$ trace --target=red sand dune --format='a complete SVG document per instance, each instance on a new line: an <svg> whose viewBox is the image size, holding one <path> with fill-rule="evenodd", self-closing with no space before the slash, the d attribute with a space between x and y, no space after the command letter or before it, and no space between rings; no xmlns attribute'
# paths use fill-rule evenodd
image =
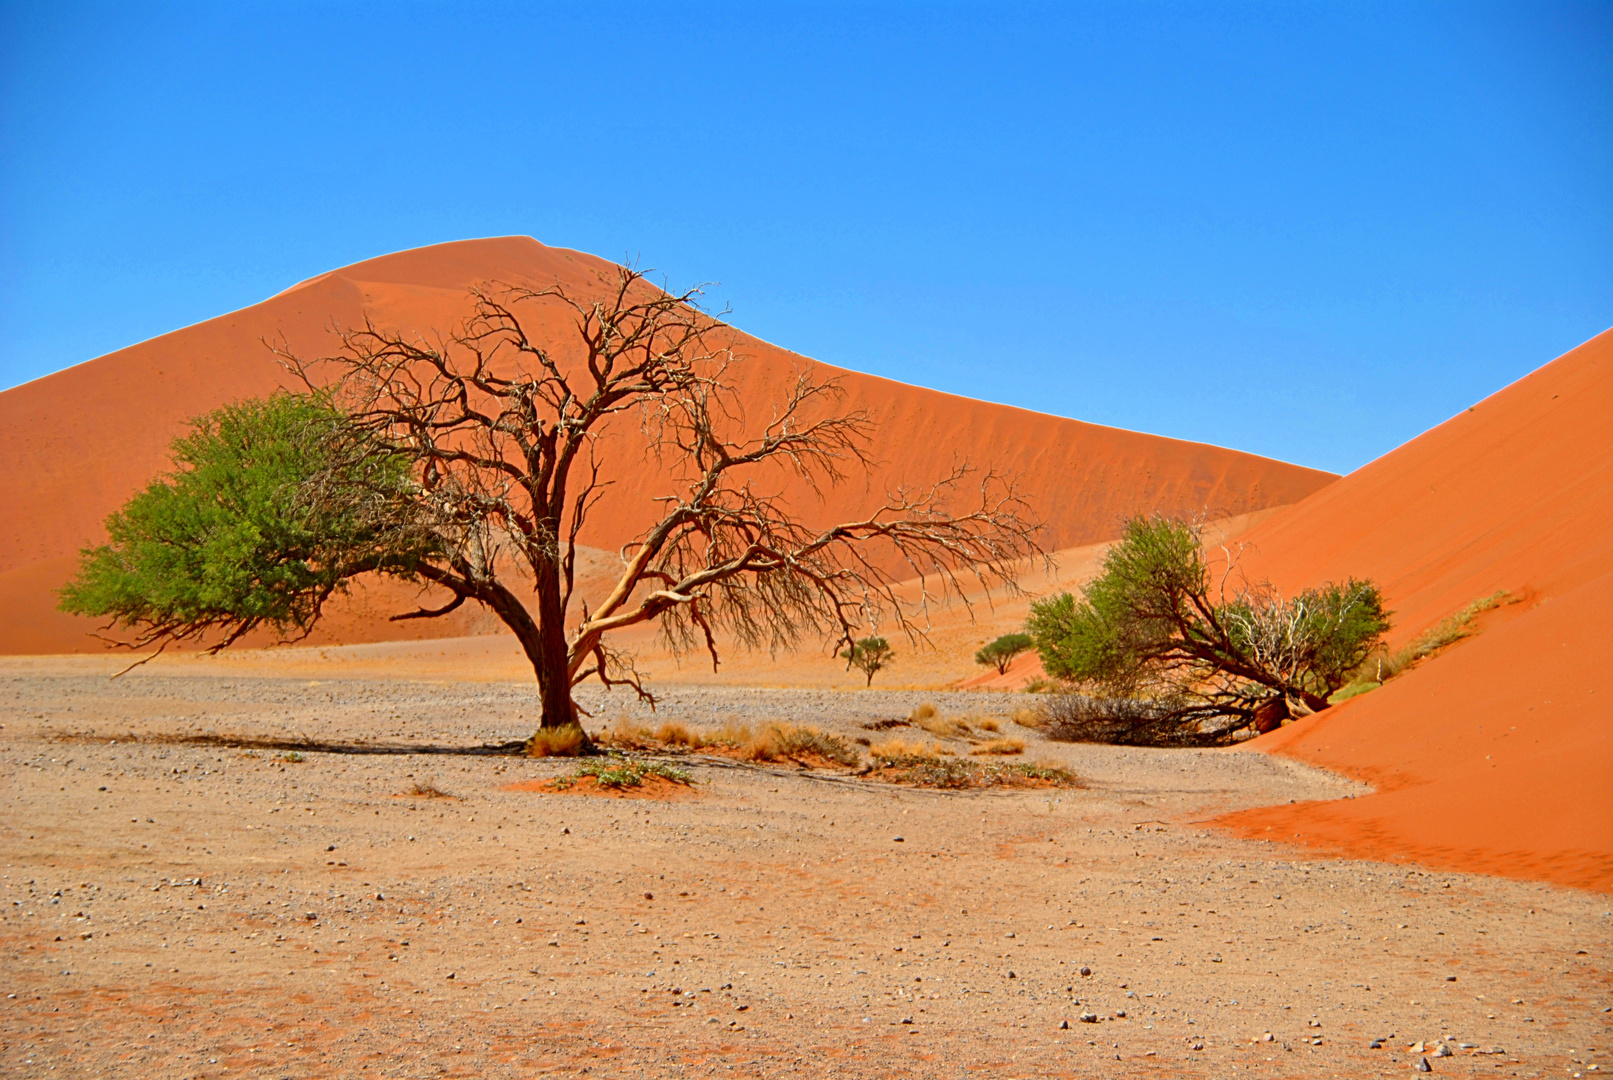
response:
<svg viewBox="0 0 1613 1080"><path fill-rule="evenodd" d="M166 466L166 447L188 418L235 398L266 393L286 379L260 339L284 339L297 353L314 356L335 350L330 326L357 326L367 314L380 325L420 332L452 327L467 312L466 288L483 281L554 283L584 289L611 265L588 255L513 237L439 245L369 260L310 280L252 307L136 345L0 394L0 457L7 479L5 526L0 531L0 653L84 651L102 647L87 635L92 623L55 612L53 591L71 574L77 549L102 537L103 518ZM876 413L878 469L869 488L857 482L831 492L824 513L850 512L891 485L935 478L960 457L1016 476L1048 527L1042 541L1051 550L1107 539L1123 516L1143 510L1231 515L1295 502L1335 479L1329 474L1219 448L1130 432L969 400L821 365L823 370L844 375L848 406ZM366 641L479 632L478 614L430 622L387 624L383 615L403 602L395 589L381 588L343 610L321 640ZM665 489L655 470L639 468L620 475L609 506L595 518L583 542L612 551L641 527L649 496ZM794 368L814 362L741 334L746 362L735 369L745 401L771 400Z"/></svg>
<svg viewBox="0 0 1613 1080"><path fill-rule="evenodd" d="M1290 592L1314 582L1354 575L1378 579L1396 610L1395 642L1403 642L1478 598L1506 590L1525 599L1488 615L1483 630L1379 689L1247 744L1369 780L1379 793L1343 802L1252 810L1222 820L1247 835L1292 841L1347 854L1531 878L1613 892L1613 599L1613 330L1586 343L1429 432L1247 531L1250 570Z"/></svg>

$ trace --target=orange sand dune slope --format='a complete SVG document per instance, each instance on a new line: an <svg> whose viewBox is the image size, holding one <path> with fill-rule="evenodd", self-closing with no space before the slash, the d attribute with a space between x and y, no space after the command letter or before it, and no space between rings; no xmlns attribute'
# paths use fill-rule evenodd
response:
<svg viewBox="0 0 1613 1080"><path fill-rule="evenodd" d="M353 327L368 316L384 327L423 333L452 327L467 313L466 289L481 282L563 283L576 293L595 288L612 266L592 256L513 237L440 245L373 259L311 279L259 304L149 341L0 394L0 466L4 467L6 515L0 528L0 653L96 649L89 622L54 613L52 592L71 571L73 553L100 537L103 518L166 465L166 447L188 418L234 398L265 393L286 380L262 340L284 340L298 354L317 356L334 350L331 326ZM1123 515L1148 510L1228 515L1295 502L1335 479L1329 474L1205 445L1155 437L979 402L819 365L823 373L844 375L847 408L866 408L875 415L878 468L869 485L851 483L831 493L822 513L838 515L861 509L892 485L932 480L961 458L1015 476L1048 526L1042 542L1049 548L1071 547L1108 538ZM655 471L639 467L623 473L583 541L612 551L644 526L649 497L666 491ZM762 403L777 396L795 369L816 362L740 334L734 374L742 397ZM398 626L376 616L342 620L346 641L469 632L462 621Z"/></svg>
<svg viewBox="0 0 1613 1080"><path fill-rule="evenodd" d="M1492 613L1484 629L1380 689L1247 744L1361 777L1378 785L1380 793L1346 802L1254 810L1224 820L1249 835L1286 839L1366 857L1398 859L1613 891L1613 658L1613 336L1608 331L1460 415L1250 530L1254 567L1286 590L1351 574L1372 576L1387 588L1402 642L1475 599L1506 589L1525 600Z"/></svg>

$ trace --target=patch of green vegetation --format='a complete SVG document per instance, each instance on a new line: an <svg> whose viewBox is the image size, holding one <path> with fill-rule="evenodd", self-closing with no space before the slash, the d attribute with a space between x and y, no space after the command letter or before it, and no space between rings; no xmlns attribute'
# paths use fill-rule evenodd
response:
<svg viewBox="0 0 1613 1080"><path fill-rule="evenodd" d="M1391 676L1400 672L1413 663L1475 633L1476 629L1472 624L1478 615L1506 604L1518 602L1509 591L1503 590L1486 597L1474 600L1460 611L1448 617L1422 633L1385 663L1386 673Z"/></svg>
<svg viewBox="0 0 1613 1080"><path fill-rule="evenodd" d="M1477 599L1420 634L1405 646L1393 652L1382 652L1369 658L1356 670L1354 679L1329 697L1329 704L1336 704L1371 691L1407 670L1418 662L1477 632L1474 622L1480 614L1505 605L1519 602L1519 598L1504 589L1489 596Z"/></svg>
<svg viewBox="0 0 1613 1080"><path fill-rule="evenodd" d="M1330 705L1336 705L1352 698L1369 692L1382 685L1378 681L1369 679L1353 682L1337 691L1327 699Z"/></svg>
<svg viewBox="0 0 1613 1080"><path fill-rule="evenodd" d="M572 776L560 778L555 783L558 788L572 787L577 780L586 777L593 777L598 786L621 789L640 787L646 778L657 777L676 783L687 785L692 783L692 777L686 770L663 763L612 755L609 759L584 761Z"/></svg>

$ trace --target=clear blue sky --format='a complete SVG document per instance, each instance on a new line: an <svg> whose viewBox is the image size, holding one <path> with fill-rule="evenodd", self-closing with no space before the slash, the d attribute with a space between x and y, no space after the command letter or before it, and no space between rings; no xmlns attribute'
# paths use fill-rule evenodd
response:
<svg viewBox="0 0 1613 1080"><path fill-rule="evenodd" d="M459 238L516 233L662 269L675 285L714 279L742 329L832 363L954 392L1344 471L1358 466L1613 324L1613 4L1300 4L833 5L124 4L0 3L0 386L8 386L259 300L305 277L380 253Z"/></svg>

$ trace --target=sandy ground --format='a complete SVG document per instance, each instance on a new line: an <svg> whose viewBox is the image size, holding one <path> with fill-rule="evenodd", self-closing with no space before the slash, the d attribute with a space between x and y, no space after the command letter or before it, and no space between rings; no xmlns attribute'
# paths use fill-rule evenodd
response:
<svg viewBox="0 0 1613 1080"><path fill-rule="evenodd" d="M1 668L5 986L0 1074L11 1076L822 1076L1400 1076L1427 1055L1438 1074L1499 1076L1572 1075L1602 1058L1610 1035L1607 897L1548 886L1358 862L1313 861L1276 843L1234 839L1194 823L1241 806L1357 795L1361 786L1268 754L1053 746L1028 733L1032 755L1077 769L1083 788L1012 793L935 793L788 769L687 761L699 783L677 798L628 800L510 790L569 769L566 763L475 754L474 747L526 735L534 705L528 686L130 675L124 679ZM978 713L1012 697L673 688L662 713L688 720L783 717L846 731L924 699ZM283 754L161 741L191 733L330 740L373 752ZM410 796L425 781L452 798ZM594 698L600 716L626 706Z"/></svg>

